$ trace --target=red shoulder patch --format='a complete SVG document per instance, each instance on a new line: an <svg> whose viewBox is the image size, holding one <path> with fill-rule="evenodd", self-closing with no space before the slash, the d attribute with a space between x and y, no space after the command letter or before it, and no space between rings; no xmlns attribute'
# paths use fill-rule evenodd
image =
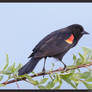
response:
<svg viewBox="0 0 92 92"><path fill-rule="evenodd" d="M72 43L74 39L74 35L72 33L69 38L66 40L65 41L70 44L72 44Z"/></svg>

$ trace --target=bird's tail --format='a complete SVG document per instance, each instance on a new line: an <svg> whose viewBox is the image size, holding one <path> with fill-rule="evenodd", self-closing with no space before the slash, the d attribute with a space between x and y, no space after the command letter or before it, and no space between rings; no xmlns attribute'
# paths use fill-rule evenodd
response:
<svg viewBox="0 0 92 92"><path fill-rule="evenodd" d="M27 64L25 64L20 70L19 68L18 75L22 75L27 74L33 71L33 70L40 59L38 58L36 58L32 57Z"/></svg>

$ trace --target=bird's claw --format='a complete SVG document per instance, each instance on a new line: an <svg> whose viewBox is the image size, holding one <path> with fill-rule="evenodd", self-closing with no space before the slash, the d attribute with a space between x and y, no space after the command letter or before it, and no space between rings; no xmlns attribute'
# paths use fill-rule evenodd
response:
<svg viewBox="0 0 92 92"><path fill-rule="evenodd" d="M67 66L64 64L64 66L63 70L65 71Z"/></svg>
<svg viewBox="0 0 92 92"><path fill-rule="evenodd" d="M42 73L45 74L45 68L43 68ZM44 74L43 77L44 79Z"/></svg>

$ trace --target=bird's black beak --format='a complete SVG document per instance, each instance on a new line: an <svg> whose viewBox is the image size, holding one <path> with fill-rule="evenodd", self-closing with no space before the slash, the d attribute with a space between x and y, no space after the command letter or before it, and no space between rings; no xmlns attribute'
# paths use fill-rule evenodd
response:
<svg viewBox="0 0 92 92"><path fill-rule="evenodd" d="M88 32L84 31L82 31L82 34L90 34Z"/></svg>

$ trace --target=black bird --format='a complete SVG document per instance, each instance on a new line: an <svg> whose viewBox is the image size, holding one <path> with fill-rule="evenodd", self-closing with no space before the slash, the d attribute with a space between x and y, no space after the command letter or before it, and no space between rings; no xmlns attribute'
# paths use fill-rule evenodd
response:
<svg viewBox="0 0 92 92"><path fill-rule="evenodd" d="M31 58L27 64L26 64L20 69L19 69L18 73L19 71L18 75L22 75L27 74L33 71L33 70L37 64L39 60L40 61L43 57L45 59L44 62L43 72L45 69L45 62L47 57L53 57L61 61L64 65L64 70L66 67L67 66L63 63L62 59L65 54L66 54L69 49L74 47L78 42L83 35L85 34L89 34L90 33L86 32L82 26L78 24L75 24L71 25L67 27L57 30L51 33L44 38L37 44L33 50L32 54L28 57Z"/></svg>

